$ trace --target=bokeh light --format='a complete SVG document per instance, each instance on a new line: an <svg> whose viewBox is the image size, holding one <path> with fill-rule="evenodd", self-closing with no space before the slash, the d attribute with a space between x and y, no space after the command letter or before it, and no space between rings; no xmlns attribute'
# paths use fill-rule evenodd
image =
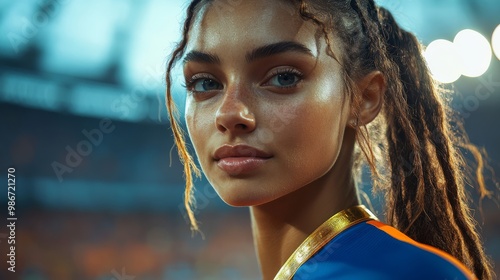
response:
<svg viewBox="0 0 500 280"><path fill-rule="evenodd" d="M489 67L491 60L491 56L492 56L490 44L486 38L478 32L470 29L464 29L455 36L453 43L459 55L462 66L461 68L463 76L474 77L478 77L485 73Z"/></svg>
<svg viewBox="0 0 500 280"><path fill-rule="evenodd" d="M459 55L454 44L447 40L442 39L438 39L430 43L427 47L424 53L425 58L432 74L435 79L443 83L451 83L457 80L461 75L461 65L458 59Z"/></svg>
<svg viewBox="0 0 500 280"><path fill-rule="evenodd" d="M497 58L500 60L500 23L495 29L493 33L491 41L492 43L492 48Z"/></svg>

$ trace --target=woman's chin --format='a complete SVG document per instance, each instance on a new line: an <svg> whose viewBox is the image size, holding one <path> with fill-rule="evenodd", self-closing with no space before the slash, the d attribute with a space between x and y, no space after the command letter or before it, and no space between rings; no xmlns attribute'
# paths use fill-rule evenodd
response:
<svg viewBox="0 0 500 280"><path fill-rule="evenodd" d="M221 197L221 198L227 205L235 207L247 207L259 205L265 203L258 199L252 199L248 197L239 196L237 197L228 197L230 198Z"/></svg>
<svg viewBox="0 0 500 280"><path fill-rule="evenodd" d="M273 190L265 183L270 181L268 179L256 177L231 179L225 178L214 178L206 177L219 196L227 205L235 207L245 207L261 205L275 199L275 195L269 190Z"/></svg>
<svg viewBox="0 0 500 280"><path fill-rule="evenodd" d="M233 193L220 194L220 197L227 205L235 207L245 207L256 206L264 204L272 200L273 199L264 195L255 193L251 194L246 193L242 192L235 192Z"/></svg>

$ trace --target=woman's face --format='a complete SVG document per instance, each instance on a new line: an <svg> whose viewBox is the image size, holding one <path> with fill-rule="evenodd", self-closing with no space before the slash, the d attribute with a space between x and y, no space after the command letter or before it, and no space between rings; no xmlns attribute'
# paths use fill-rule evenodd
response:
<svg viewBox="0 0 500 280"><path fill-rule="evenodd" d="M186 49L183 69L187 87L186 111L185 115L189 133L204 174L225 202L235 206L247 206L258 205L273 201L328 175L336 162L343 142L344 132L349 115L349 98L345 98L340 65L326 53L326 44L321 31L312 23L303 21L294 8L277 1L258 0L254 1L241 1L233 7L227 1L217 1L202 8L194 20ZM337 42L333 40L334 51L338 54Z"/></svg>

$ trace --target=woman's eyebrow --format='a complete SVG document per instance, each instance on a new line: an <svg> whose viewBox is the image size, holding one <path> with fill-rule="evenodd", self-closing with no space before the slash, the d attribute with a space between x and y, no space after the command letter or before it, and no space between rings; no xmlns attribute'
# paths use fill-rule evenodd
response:
<svg viewBox="0 0 500 280"><path fill-rule="evenodd" d="M301 43L290 41L282 41L284 42L279 42L262 46L255 49L247 53L245 57L247 62L251 62L262 58L274 55L287 52L297 52L312 56L313 56L312 51ZM220 64L221 62L220 58L217 55L194 50L186 54L185 58L183 59L183 63L185 64L192 61L195 62L210 64Z"/></svg>
<svg viewBox="0 0 500 280"><path fill-rule="evenodd" d="M185 64L192 61L195 62L211 64L220 64L220 60L218 56L213 54L206 53L199 51L192 51L187 54L183 60L184 65Z"/></svg>
<svg viewBox="0 0 500 280"><path fill-rule="evenodd" d="M257 48L248 53L246 57L247 62L251 62L255 60L274 55L287 52L297 52L313 56L312 51L304 45L300 43L291 41L285 41L266 45Z"/></svg>

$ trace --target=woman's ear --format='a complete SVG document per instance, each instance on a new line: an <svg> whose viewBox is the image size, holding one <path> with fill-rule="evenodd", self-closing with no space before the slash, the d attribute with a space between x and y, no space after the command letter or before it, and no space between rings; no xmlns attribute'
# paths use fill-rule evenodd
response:
<svg viewBox="0 0 500 280"><path fill-rule="evenodd" d="M372 71L357 82L358 91L354 93L359 95L355 100L355 106L351 110L351 114L349 118L348 124L353 127L363 126L373 121L380 111L382 107L384 94L386 89L386 84L384 75L379 71Z"/></svg>

